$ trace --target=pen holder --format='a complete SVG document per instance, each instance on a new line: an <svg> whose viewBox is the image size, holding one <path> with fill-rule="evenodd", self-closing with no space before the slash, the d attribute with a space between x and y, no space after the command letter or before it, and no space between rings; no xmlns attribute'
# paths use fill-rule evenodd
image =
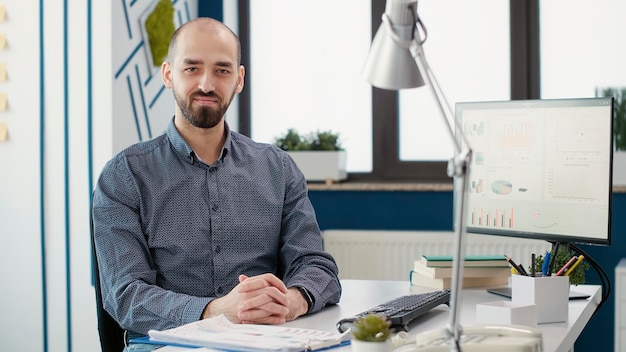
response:
<svg viewBox="0 0 626 352"><path fill-rule="evenodd" d="M537 308L537 324L546 323L563 322L568 320L569 291L570 287L569 281L569 277L564 276L537 277L518 275L512 275L512 303L517 304L535 304Z"/></svg>

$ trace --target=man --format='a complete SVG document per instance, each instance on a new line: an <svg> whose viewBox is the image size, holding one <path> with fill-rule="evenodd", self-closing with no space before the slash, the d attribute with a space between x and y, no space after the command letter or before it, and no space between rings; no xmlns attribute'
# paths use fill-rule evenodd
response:
<svg viewBox="0 0 626 352"><path fill-rule="evenodd" d="M235 34L223 24L213 19L201 18L186 23L175 32L170 42L168 59L162 64L161 73L165 86L173 90L176 103L175 115L166 132L153 140L133 145L114 157L104 168L97 184L93 200L93 216L96 251L100 269L104 307L131 336L146 334L149 329L162 330L220 314L237 323L280 324L338 302L341 292L337 267L332 257L323 251L320 233L302 174L288 155L273 145L256 143L228 128L224 115L235 94L242 92L244 81L244 67L240 65L240 44Z"/></svg>

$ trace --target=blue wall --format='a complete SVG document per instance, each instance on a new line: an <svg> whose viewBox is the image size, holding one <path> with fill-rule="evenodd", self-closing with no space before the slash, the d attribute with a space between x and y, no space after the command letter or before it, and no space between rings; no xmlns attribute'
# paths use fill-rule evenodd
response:
<svg viewBox="0 0 626 352"><path fill-rule="evenodd" d="M316 211L320 229L366 229L389 230L452 230L453 221L452 216L453 197L452 192L378 191L325 191L311 190L309 194ZM626 257L626 218L619 214L626 214L626 193L615 193L613 197L612 238L612 246L579 246L589 255L597 261L610 278L612 287L614 284L614 268L622 257ZM590 321L575 344L575 349L582 351L613 351L614 328L606 329L614 324L614 298L613 289L607 301ZM599 276L591 268L586 277L588 284L600 284Z"/></svg>
<svg viewBox="0 0 626 352"><path fill-rule="evenodd" d="M392 191L310 191L310 198L315 207L319 224L322 229L373 229L406 230L420 229L435 230L447 230L452 229L452 192L414 192Z"/></svg>
<svg viewBox="0 0 626 352"><path fill-rule="evenodd" d="M210 17L222 21L223 19L223 0L206 0L204 1L198 1L198 13L199 17Z"/></svg>

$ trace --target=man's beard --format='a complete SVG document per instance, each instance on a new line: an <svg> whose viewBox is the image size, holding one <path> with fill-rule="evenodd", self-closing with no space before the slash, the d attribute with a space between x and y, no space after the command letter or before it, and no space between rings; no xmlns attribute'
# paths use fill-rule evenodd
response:
<svg viewBox="0 0 626 352"><path fill-rule="evenodd" d="M187 102L175 92L174 93L175 100L183 115L190 124L196 127L208 129L216 126L224 115L233 99L235 92L232 93L228 101L225 103L221 97L213 92L204 93L199 90L191 95L188 102ZM192 106L195 96L200 96L213 97L217 99L218 106L216 110L207 106L194 107Z"/></svg>

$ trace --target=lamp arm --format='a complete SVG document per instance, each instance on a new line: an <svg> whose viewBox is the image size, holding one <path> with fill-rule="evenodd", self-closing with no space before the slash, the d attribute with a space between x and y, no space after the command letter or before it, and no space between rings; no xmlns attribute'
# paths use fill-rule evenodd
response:
<svg viewBox="0 0 626 352"><path fill-rule="evenodd" d="M451 351L460 351L460 339L462 332L460 321L460 304L462 296L463 262L465 255L465 241L466 193L468 186L468 180L467 176L472 155L472 151L465 136L460 128L456 129L457 134L462 138L456 139L453 128L454 114L425 58L417 26L415 32L415 38L411 44L412 53L427 85L435 97L450 138L455 147L455 156L448 162L448 175L453 178L454 188L459 192L455 192L454 207L454 251L452 271L451 294L451 310L449 318L449 323L444 333L450 344Z"/></svg>
<svg viewBox="0 0 626 352"><path fill-rule="evenodd" d="M435 97L440 111L447 127L447 131L450 139L454 145L455 151L458 156L463 150L463 145L468 146L469 143L465 135L459 130L456 131L461 138L461 140L455 139L454 128L454 113L449 104L438 82L425 57L422 45L423 41L419 40L417 26L415 30L416 39L411 42L411 51L413 56L416 61L419 71L423 73L423 79Z"/></svg>

